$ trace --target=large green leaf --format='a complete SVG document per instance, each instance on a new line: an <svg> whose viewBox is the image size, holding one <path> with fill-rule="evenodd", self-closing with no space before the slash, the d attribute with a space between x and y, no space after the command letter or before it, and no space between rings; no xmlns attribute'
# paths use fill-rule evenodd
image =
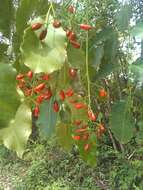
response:
<svg viewBox="0 0 143 190"><path fill-rule="evenodd" d="M129 108L129 101L123 100L120 101L116 103L112 106L111 116L110 117L111 129L114 135L120 142L124 144L129 142L133 136L133 129L134 127L132 119Z"/></svg>
<svg viewBox="0 0 143 190"><path fill-rule="evenodd" d="M9 38L11 33L11 25L13 21L14 17L14 9L12 0L0 0L0 33L1 31L4 35L5 36Z"/></svg>
<svg viewBox="0 0 143 190"><path fill-rule="evenodd" d="M53 107L54 97L49 101L44 101L40 106L40 115L36 123L37 123L37 127L38 126L40 131L40 135L43 137L48 137L52 135L55 130L55 129L57 122L57 118L58 114L53 111Z"/></svg>
<svg viewBox="0 0 143 190"><path fill-rule="evenodd" d="M16 84L15 80L16 76L16 71L11 65L7 64L0 63L0 128L8 127L6 126L9 124L10 120L14 118L15 116L15 114L20 103L20 99L18 94L16 90Z"/></svg>
<svg viewBox="0 0 143 190"><path fill-rule="evenodd" d="M24 59L24 64L27 66L36 73L44 72L51 73L53 72L61 69L65 61L66 57L66 48L65 50L66 44L66 36L64 30L61 28L56 29L51 25L53 24L49 24L48 27L48 33L46 37L43 41L44 45L41 43L38 37L39 33L36 33L32 31L30 27L27 29L25 31L23 43L21 47L21 49Z"/></svg>
<svg viewBox="0 0 143 190"><path fill-rule="evenodd" d="M132 8L130 4L124 4L121 8L118 14L117 15L117 25L118 29L122 32L128 29L130 21L131 15L132 17Z"/></svg>
<svg viewBox="0 0 143 190"><path fill-rule="evenodd" d="M132 28L131 33L132 36L137 37L143 39L143 22L140 22L138 23Z"/></svg>
<svg viewBox="0 0 143 190"><path fill-rule="evenodd" d="M67 150L71 150L73 142L72 139L72 126L70 124L66 123L61 123L57 125L56 131L57 139L60 145L62 145L63 148Z"/></svg>
<svg viewBox="0 0 143 190"><path fill-rule="evenodd" d="M22 103L18 109L16 113L16 114L15 118L12 119L9 124L7 128L0 129L0 143L5 145L8 148L16 151L18 156L21 157L22 157L23 153L24 153L24 149L30 134L31 134L32 129L31 128L32 121L31 120L31 110L29 106L25 103Z"/></svg>

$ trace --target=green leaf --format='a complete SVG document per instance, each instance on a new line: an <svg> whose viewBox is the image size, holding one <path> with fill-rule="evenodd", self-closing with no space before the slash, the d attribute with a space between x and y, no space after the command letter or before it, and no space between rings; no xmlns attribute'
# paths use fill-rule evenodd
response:
<svg viewBox="0 0 143 190"><path fill-rule="evenodd" d="M134 135L133 131L134 125L132 119L132 117L130 113L129 106L129 102L125 100L122 100L116 103L112 106L111 116L110 117L111 129L114 135L120 142L124 144L129 142L133 136Z"/></svg>
<svg viewBox="0 0 143 190"><path fill-rule="evenodd" d="M32 123L31 109L30 108L26 103L22 103L18 109L16 113L15 119L14 117L9 124L7 128L0 129L0 143L5 145L8 148L16 151L18 156L21 158L24 152L24 149L28 139L32 131L31 127Z"/></svg>
<svg viewBox="0 0 143 190"><path fill-rule="evenodd" d="M131 33L132 36L137 37L141 39L143 39L143 22L140 22L138 23L132 28Z"/></svg>
<svg viewBox="0 0 143 190"><path fill-rule="evenodd" d="M135 79L140 82L143 82L143 60L137 60L136 62L129 66L130 70L134 75Z"/></svg>
<svg viewBox="0 0 143 190"><path fill-rule="evenodd" d="M40 135L43 137L49 137L54 133L57 122L57 118L58 114L53 111L53 109L54 97L53 97L48 101L44 101L40 106L40 114L38 119L36 123L39 128L40 132Z"/></svg>
<svg viewBox="0 0 143 190"><path fill-rule="evenodd" d="M14 9L12 0L0 0L0 19L1 17L0 22L0 32L2 32L4 36L8 37L9 39L11 32L11 25L13 21L14 17Z"/></svg>
<svg viewBox="0 0 143 190"><path fill-rule="evenodd" d="M132 14L132 8L130 4L124 4L121 8L118 14L117 15L117 25L118 29L122 32L128 29L130 21Z"/></svg>
<svg viewBox="0 0 143 190"><path fill-rule="evenodd" d="M33 32L29 26L29 28L25 30L23 43L21 47L21 51L23 55L24 59L24 64L30 68L30 69L36 73L44 72L48 73L52 73L53 72L61 69L65 61L66 57L66 49L65 51L66 43L66 38L65 33L62 28L58 28L58 29L53 28L52 24L48 24L48 33L46 37L43 41L43 43L41 43L38 37L39 33L40 32L37 33Z"/></svg>
<svg viewBox="0 0 143 190"><path fill-rule="evenodd" d="M82 49L76 49L74 48L70 45L69 44L67 51L68 61L71 66L71 67L80 68L82 66L84 66L85 60L85 55Z"/></svg>
<svg viewBox="0 0 143 190"><path fill-rule="evenodd" d="M72 126L70 124L66 123L61 123L57 125L56 132L57 139L60 145L62 145L62 147L66 150L70 151L72 147L73 143L71 135L72 135Z"/></svg>
<svg viewBox="0 0 143 190"><path fill-rule="evenodd" d="M25 29L26 29L28 25L27 24L29 20L32 15L38 15L38 16L42 14L46 14L46 13L48 10L49 6L49 2L46 0L20 0L20 1L16 14L16 32L14 36L14 40L15 50L16 54L19 50L20 44L22 40L23 37L23 33Z"/></svg>
<svg viewBox="0 0 143 190"><path fill-rule="evenodd" d="M8 64L0 63L0 128L2 128L7 127L7 126L11 120L12 119L16 116L15 115L20 103L20 99L18 94L16 90L16 71L12 66Z"/></svg>

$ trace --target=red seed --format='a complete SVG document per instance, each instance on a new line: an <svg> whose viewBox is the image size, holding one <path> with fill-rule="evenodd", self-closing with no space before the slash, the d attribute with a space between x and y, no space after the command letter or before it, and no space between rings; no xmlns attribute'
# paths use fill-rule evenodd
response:
<svg viewBox="0 0 143 190"><path fill-rule="evenodd" d="M44 80L48 81L50 79L50 75L46 74L45 73L42 77L41 76L42 80Z"/></svg>
<svg viewBox="0 0 143 190"><path fill-rule="evenodd" d="M55 101L53 105L53 108L54 112L58 112L59 110L59 105L57 101Z"/></svg>
<svg viewBox="0 0 143 190"><path fill-rule="evenodd" d="M16 80L20 80L24 78L24 75L23 74L19 74L16 76Z"/></svg>
<svg viewBox="0 0 143 190"><path fill-rule="evenodd" d="M38 106L36 106L33 111L34 116L37 117L39 116L40 110Z"/></svg>
<svg viewBox="0 0 143 190"><path fill-rule="evenodd" d="M75 103L74 106L76 109L81 109L86 108L86 105L82 103Z"/></svg>
<svg viewBox="0 0 143 190"><path fill-rule="evenodd" d="M68 12L70 13L74 13L75 11L75 7L71 5L71 6L68 7Z"/></svg>
<svg viewBox="0 0 143 190"><path fill-rule="evenodd" d="M74 95L74 91L72 89L68 89L65 94L66 94L67 97L70 97Z"/></svg>
<svg viewBox="0 0 143 190"><path fill-rule="evenodd" d="M44 40L47 34L47 29L43 30L40 34L39 38L41 41Z"/></svg>
<svg viewBox="0 0 143 190"><path fill-rule="evenodd" d="M30 70L27 74L27 76L30 78L28 79L32 79L33 75L33 72L31 71Z"/></svg>
<svg viewBox="0 0 143 190"><path fill-rule="evenodd" d="M73 68L70 68L69 71L69 75L74 78L74 76L75 78L77 74L77 70Z"/></svg>
<svg viewBox="0 0 143 190"><path fill-rule="evenodd" d="M87 131L87 128L81 128L74 131L77 133L81 133Z"/></svg>
<svg viewBox="0 0 143 190"><path fill-rule="evenodd" d="M75 140L80 140L82 138L79 136L72 136L72 139Z"/></svg>
<svg viewBox="0 0 143 190"><path fill-rule="evenodd" d="M71 41L76 41L76 34L74 32L70 31L69 32L67 35L68 39Z"/></svg>
<svg viewBox="0 0 143 190"><path fill-rule="evenodd" d="M84 146L84 150L87 151L89 150L90 146L89 144L85 144Z"/></svg>
<svg viewBox="0 0 143 190"><path fill-rule="evenodd" d="M37 97L36 102L39 104L41 104L44 99L44 95L41 95Z"/></svg>
<svg viewBox="0 0 143 190"><path fill-rule="evenodd" d="M97 118L95 114L94 114L92 110L89 110L88 112L88 116L90 120L95 122Z"/></svg>
<svg viewBox="0 0 143 190"><path fill-rule="evenodd" d="M106 97L107 96L107 92L103 89L100 89L99 94L100 97Z"/></svg>
<svg viewBox="0 0 143 190"><path fill-rule="evenodd" d="M91 26L87 24L81 24L80 27L80 29L88 31L88 30L92 29L92 26Z"/></svg>
<svg viewBox="0 0 143 190"><path fill-rule="evenodd" d="M42 83L40 84L34 88L34 92L38 93L42 91L45 87L45 83Z"/></svg>
<svg viewBox="0 0 143 190"><path fill-rule="evenodd" d="M80 44L76 41L72 40L70 42L74 48L80 49L78 48L80 48Z"/></svg>
<svg viewBox="0 0 143 190"><path fill-rule="evenodd" d="M31 27L33 31L36 30L40 29L42 26L42 24L40 23L35 23L34 25L33 23Z"/></svg>
<svg viewBox="0 0 143 190"><path fill-rule="evenodd" d="M45 101L46 100L50 100L51 96L52 98L52 93L51 89L49 89L43 94L44 96Z"/></svg>
<svg viewBox="0 0 143 190"><path fill-rule="evenodd" d="M65 94L63 90L61 90L59 94L60 97L63 102L65 99Z"/></svg>
<svg viewBox="0 0 143 190"><path fill-rule="evenodd" d="M57 20L56 19L53 23L53 27L55 28L59 28L61 26L61 22L60 22Z"/></svg>
<svg viewBox="0 0 143 190"><path fill-rule="evenodd" d="M77 120L73 123L78 126L83 122L81 120Z"/></svg>

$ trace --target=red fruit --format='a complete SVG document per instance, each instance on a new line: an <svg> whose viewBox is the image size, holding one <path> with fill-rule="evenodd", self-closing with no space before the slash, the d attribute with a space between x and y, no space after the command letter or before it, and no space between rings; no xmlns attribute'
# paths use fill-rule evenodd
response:
<svg viewBox="0 0 143 190"><path fill-rule="evenodd" d="M69 71L69 75L74 78L74 76L75 78L77 74L77 70L73 68L70 68Z"/></svg>
<svg viewBox="0 0 143 190"><path fill-rule="evenodd" d="M81 128L74 131L77 133L79 133L87 131L87 128Z"/></svg>
<svg viewBox="0 0 143 190"><path fill-rule="evenodd" d="M103 89L100 89L99 94L100 97L106 97L107 96L107 92Z"/></svg>
<svg viewBox="0 0 143 190"><path fill-rule="evenodd" d="M100 124L99 127L100 130L103 134L106 130L103 124Z"/></svg>
<svg viewBox="0 0 143 190"><path fill-rule="evenodd" d="M42 26L42 24L40 23L36 23L31 26L31 27L33 31L36 30L40 29Z"/></svg>
<svg viewBox="0 0 143 190"><path fill-rule="evenodd" d="M83 122L81 120L77 120L73 123L78 126Z"/></svg>
<svg viewBox="0 0 143 190"><path fill-rule="evenodd" d="M72 89L68 89L65 94L66 94L67 97L70 97L74 95L74 93Z"/></svg>
<svg viewBox="0 0 143 190"><path fill-rule="evenodd" d="M47 29L43 30L40 34L39 38L42 42L43 38L44 40L47 34Z"/></svg>
<svg viewBox="0 0 143 190"><path fill-rule="evenodd" d="M37 97L36 102L39 104L41 104L44 99L44 95L41 95Z"/></svg>
<svg viewBox="0 0 143 190"><path fill-rule="evenodd" d="M30 70L27 74L27 76L30 78L28 79L32 79L33 75L33 72L31 71Z"/></svg>
<svg viewBox="0 0 143 190"><path fill-rule="evenodd" d="M75 140L80 140L82 138L79 136L72 136L72 139Z"/></svg>
<svg viewBox="0 0 143 190"><path fill-rule="evenodd" d="M65 99L65 94L63 90L61 90L59 94L60 97L63 102Z"/></svg>
<svg viewBox="0 0 143 190"><path fill-rule="evenodd" d="M87 151L89 150L90 146L89 144L85 144L84 146L84 150Z"/></svg>
<svg viewBox="0 0 143 190"><path fill-rule="evenodd" d="M53 23L53 27L55 28L59 28L61 26L61 22L60 22L57 20L56 19Z"/></svg>
<svg viewBox="0 0 143 190"><path fill-rule="evenodd" d="M48 100L52 97L52 93L50 89L49 89L42 95L44 95L44 99L47 100Z"/></svg>
<svg viewBox="0 0 143 190"><path fill-rule="evenodd" d="M16 76L16 80L20 80L24 78L24 75L23 74L19 74Z"/></svg>
<svg viewBox="0 0 143 190"><path fill-rule="evenodd" d="M91 26L87 24L81 24L80 26L80 30L81 29L88 31L88 30L92 29L92 26Z"/></svg>
<svg viewBox="0 0 143 190"><path fill-rule="evenodd" d="M40 110L38 106L36 106L33 111L34 116L37 117L39 116Z"/></svg>
<svg viewBox="0 0 143 190"><path fill-rule="evenodd" d="M59 105L57 101L55 101L53 105L53 110L56 112L60 111L59 110Z"/></svg>
<svg viewBox="0 0 143 190"><path fill-rule="evenodd" d="M42 91L45 87L45 83L42 83L40 84L34 88L34 92L38 93Z"/></svg>
<svg viewBox="0 0 143 190"><path fill-rule="evenodd" d="M75 7L73 7L72 5L68 7L68 12L70 13L74 13L75 11Z"/></svg>
<svg viewBox="0 0 143 190"><path fill-rule="evenodd" d="M92 110L89 110L88 112L88 116L91 121L96 121L97 118L95 114L94 114Z"/></svg>
<svg viewBox="0 0 143 190"><path fill-rule="evenodd" d="M70 42L74 48L80 49L78 48L80 48L80 44L76 41L72 40Z"/></svg>
<svg viewBox="0 0 143 190"><path fill-rule="evenodd" d="M48 81L50 79L50 75L46 74L45 73L42 77L41 76L42 80L44 80Z"/></svg>
<svg viewBox="0 0 143 190"><path fill-rule="evenodd" d="M86 105L82 103L75 103L74 105L75 109L81 109L86 108Z"/></svg>
<svg viewBox="0 0 143 190"><path fill-rule="evenodd" d="M70 31L69 32L67 35L69 36L67 36L70 41L76 41L76 34L74 32Z"/></svg>

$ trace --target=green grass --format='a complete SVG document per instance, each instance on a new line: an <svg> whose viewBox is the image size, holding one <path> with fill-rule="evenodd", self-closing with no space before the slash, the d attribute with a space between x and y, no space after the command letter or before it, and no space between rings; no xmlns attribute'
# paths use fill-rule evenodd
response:
<svg viewBox="0 0 143 190"><path fill-rule="evenodd" d="M29 144L23 160L18 159L16 155L8 150L2 146L0 148L0 185L1 189L5 189L9 187L10 190L90 190L143 190L143 163L141 159L141 156L143 152L142 149L139 149L132 159L129 160L122 157L119 153L115 153L110 147L106 146L102 147L101 153L98 155L98 159L97 166L93 168L89 166L81 160L75 152L69 153L65 152L54 142L46 143L48 142L34 142Z"/></svg>

